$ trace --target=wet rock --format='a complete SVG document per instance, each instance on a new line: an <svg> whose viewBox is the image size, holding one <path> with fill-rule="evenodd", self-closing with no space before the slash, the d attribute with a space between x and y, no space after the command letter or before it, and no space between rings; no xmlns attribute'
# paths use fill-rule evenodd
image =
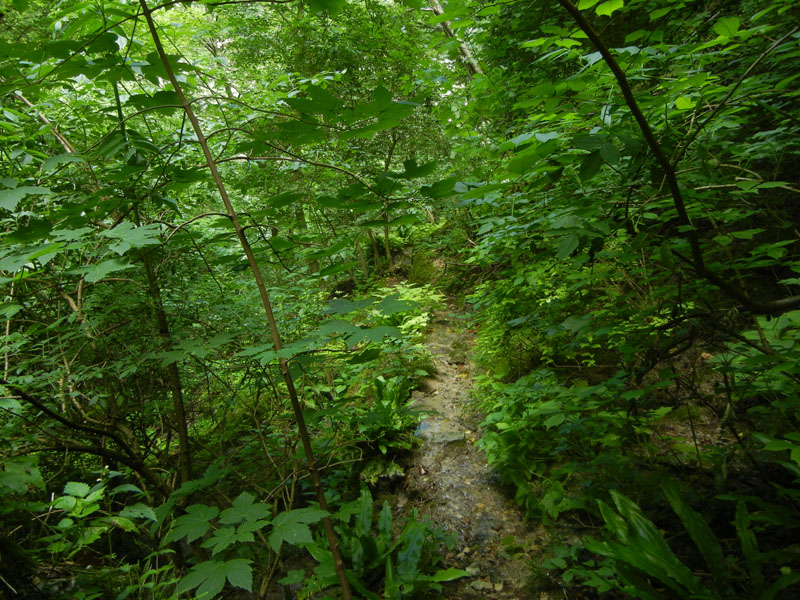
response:
<svg viewBox="0 0 800 600"><path fill-rule="evenodd" d="M434 432L422 432L422 435L428 439L431 443L438 444L450 444L464 441L464 436L463 432L453 431L438 431Z"/></svg>
<svg viewBox="0 0 800 600"><path fill-rule="evenodd" d="M480 591L489 590L493 590L493 586L490 582L482 580L476 580L470 583L470 587L476 590Z"/></svg>

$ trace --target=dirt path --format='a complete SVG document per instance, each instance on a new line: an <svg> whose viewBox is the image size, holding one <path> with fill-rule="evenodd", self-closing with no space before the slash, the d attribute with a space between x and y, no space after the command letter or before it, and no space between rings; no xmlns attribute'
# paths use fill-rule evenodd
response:
<svg viewBox="0 0 800 600"><path fill-rule="evenodd" d="M443 596L449 600L522 600L532 597L526 590L530 572L528 557L545 534L541 528L524 522L517 506L494 484L490 469L481 451L473 445L477 435L478 417L468 411L467 402L472 383L473 368L469 356L474 338L455 313L438 313L426 345L433 357L437 373L426 380L427 388L413 392L418 407L434 411L420 426L421 447L413 454L408 470L407 486L397 499L397 505L406 511L412 507L446 531L459 533L459 543L443 564L468 570L472 576L449 584L444 589Z"/></svg>

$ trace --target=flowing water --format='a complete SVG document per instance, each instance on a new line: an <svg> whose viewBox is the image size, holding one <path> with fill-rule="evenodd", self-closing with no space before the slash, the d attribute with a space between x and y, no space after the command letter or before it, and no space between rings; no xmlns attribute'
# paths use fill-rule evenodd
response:
<svg viewBox="0 0 800 600"><path fill-rule="evenodd" d="M535 524L526 524L518 507L497 485L483 454L475 445L479 417L470 411L468 402L472 383L473 366L470 359L473 336L454 313L439 313L426 344L433 357L436 370L426 381L423 389L413 392L417 407L430 411L417 432L422 443L412 456L407 471L406 484L395 501L403 513L413 508L447 532L456 532L460 538L456 546L443 562L447 566L453 566L467 570L471 576L445 585L443 596L449 600L521 600L533 597L528 590L530 568L529 558L546 537L543 529Z"/></svg>

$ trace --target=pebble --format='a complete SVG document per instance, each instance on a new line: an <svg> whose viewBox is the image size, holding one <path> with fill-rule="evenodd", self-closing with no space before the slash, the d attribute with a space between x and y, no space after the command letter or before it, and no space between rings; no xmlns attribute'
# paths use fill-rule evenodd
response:
<svg viewBox="0 0 800 600"><path fill-rule="evenodd" d="M504 587L504 584L501 582L494 584L494 591L498 592L502 592L502 591Z"/></svg>

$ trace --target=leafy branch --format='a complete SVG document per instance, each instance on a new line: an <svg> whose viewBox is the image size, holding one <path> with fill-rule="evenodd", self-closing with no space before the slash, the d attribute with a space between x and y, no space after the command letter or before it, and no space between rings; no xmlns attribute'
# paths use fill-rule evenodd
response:
<svg viewBox="0 0 800 600"><path fill-rule="evenodd" d="M625 101L657 162L667 183L685 237L689 244L692 257L687 257L673 249L673 253L693 268L696 274L718 287L723 293L742 304L746 309L755 314L775 314L787 311L800 306L800 294L769 301L754 300L748 291L732 284L709 269L705 263L697 231L689 217L673 164L666 156L647 119L640 108L625 74L604 41L579 10L570 0L558 0L560 5L568 12L600 53L616 79ZM732 95L734 88L725 100ZM795 28L788 36L799 28Z"/></svg>

